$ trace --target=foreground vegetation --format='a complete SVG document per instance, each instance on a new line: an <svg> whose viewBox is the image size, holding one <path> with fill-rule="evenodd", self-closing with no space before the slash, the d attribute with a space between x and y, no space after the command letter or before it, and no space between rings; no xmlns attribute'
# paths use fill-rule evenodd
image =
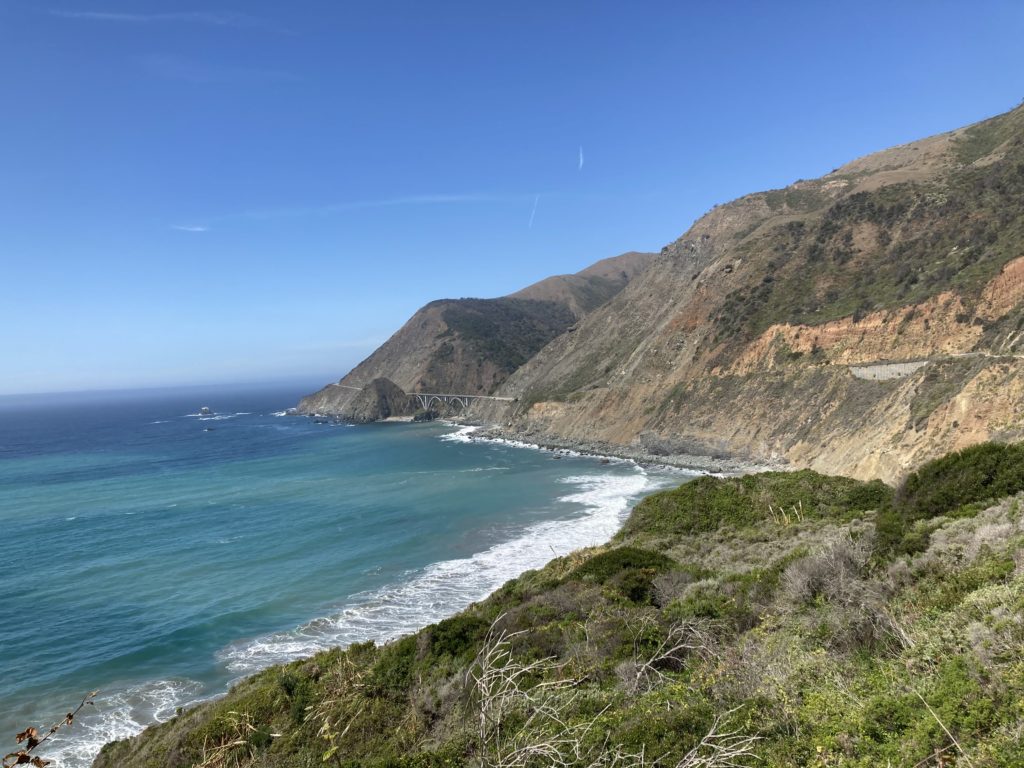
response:
<svg viewBox="0 0 1024 768"><path fill-rule="evenodd" d="M558 559L505 585L489 599L447 620L381 648L369 642L268 670L239 684L226 698L197 707L135 739L107 745L96 765L159 768L233 766L668 766L1018 766L1024 764L1024 525L1018 495L1024 488L1024 448L983 444L924 466L899 489L804 471L722 479L705 477L643 500L611 544Z"/></svg>

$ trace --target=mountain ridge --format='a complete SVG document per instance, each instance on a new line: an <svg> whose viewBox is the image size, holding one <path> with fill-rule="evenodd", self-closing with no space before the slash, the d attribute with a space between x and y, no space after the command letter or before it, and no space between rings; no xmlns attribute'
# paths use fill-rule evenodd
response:
<svg viewBox="0 0 1024 768"><path fill-rule="evenodd" d="M699 478L643 499L610 543L557 558L450 618L383 646L365 642L272 668L239 682L223 699L204 702L137 736L104 746L95 768L270 767L326 764L416 768L486 765L680 766L965 764L1006 768L1021 765L1020 710L1024 637L1024 443L1011 443L1024 429L1024 108L995 119L856 160L823 178L745 197L711 210L612 297L548 342L492 390L512 401L474 401L465 418L505 424L507 434L534 441L593 441L657 454L696 451L787 462L795 471ZM839 466L856 479L821 472Z"/></svg>
<svg viewBox="0 0 1024 768"><path fill-rule="evenodd" d="M480 395L491 394L507 376L553 338L571 327L583 316L610 299L647 266L654 254L632 252L604 259L575 274L548 277L507 296L491 299L439 299L425 305L378 349L335 384L329 385L299 402L299 412L349 417L356 391L383 377L407 392L439 392Z"/></svg>

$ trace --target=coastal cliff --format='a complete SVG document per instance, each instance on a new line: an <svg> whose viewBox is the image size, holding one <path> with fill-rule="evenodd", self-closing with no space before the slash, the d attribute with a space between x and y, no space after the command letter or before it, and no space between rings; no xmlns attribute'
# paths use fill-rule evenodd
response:
<svg viewBox="0 0 1024 768"><path fill-rule="evenodd" d="M598 444L609 450L721 454L743 459L893 481L915 466L948 450L987 440L1013 440L1024 430L1024 107L981 123L861 158L817 180L800 181L784 189L750 195L712 210L613 299L581 320L571 334L560 335L510 376L496 394L519 399L511 409L496 403L474 405L472 417L504 426L507 435L534 442Z"/></svg>
<svg viewBox="0 0 1024 768"><path fill-rule="evenodd" d="M894 481L918 464L949 450L988 440L1011 440L1024 435L1024 106L992 119L855 160L822 177L718 205L655 257L631 253L592 267L600 285L624 265L618 284L582 304L580 278L552 278L505 299L432 303L415 315L394 337L341 381L302 401L300 412L343 413L356 388L375 376L387 375L407 391L490 393L504 399L475 402L463 415L471 420L498 425L505 436L543 444L597 447L606 452L653 457L700 455Z"/></svg>

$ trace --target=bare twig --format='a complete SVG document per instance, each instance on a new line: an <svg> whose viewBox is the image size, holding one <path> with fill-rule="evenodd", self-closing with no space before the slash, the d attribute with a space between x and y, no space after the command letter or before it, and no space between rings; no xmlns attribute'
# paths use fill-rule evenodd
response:
<svg viewBox="0 0 1024 768"><path fill-rule="evenodd" d="M642 693L650 690L667 679L664 669L680 666L687 656L695 653L703 658L714 658L714 625L708 621L696 619L687 619L674 623L655 649L646 653L642 652L642 642L648 630L659 625L654 617L645 616L629 627L633 635L633 659L620 668L628 693Z"/></svg>
<svg viewBox="0 0 1024 768"><path fill-rule="evenodd" d="M564 675L564 667L550 657L526 664L516 660L511 652L512 640L524 633L496 632L493 625L469 673L476 691L479 759L485 768L527 768L536 764L558 768L663 768L664 756L649 758L644 747L634 753L621 745L596 744L589 738L607 707L589 719L575 723L570 716L582 681ZM752 747L761 737L745 735L738 729L725 729L722 724L734 714L735 708L717 717L704 737L673 768L743 768L755 757ZM642 657L647 669L642 675L663 676L657 665L678 662L688 653L711 653L711 626L707 623L681 622L673 626L654 652ZM637 659L645 630L652 628L653 616L631 626Z"/></svg>
<svg viewBox="0 0 1024 768"><path fill-rule="evenodd" d="M582 723L569 723L568 714L577 693L565 694L580 681L562 675L563 666L550 657L524 664L513 658L510 641L524 633L496 633L493 625L470 672L477 695L479 707L477 733L481 758L485 765L494 768L523 768L539 760L551 766L579 765L584 757L584 738L598 718ZM532 679L538 679L534 685L527 686Z"/></svg>
<svg viewBox="0 0 1024 768"><path fill-rule="evenodd" d="M734 708L716 717L707 733L695 747L688 752L675 768L745 768L756 756L752 748L761 737L743 734L739 729L721 730L722 723L739 709Z"/></svg>
<svg viewBox="0 0 1024 768"><path fill-rule="evenodd" d="M973 764L968 756L958 741L953 735L920 693L915 689L911 688L912 691L918 698L926 708L932 717L947 735L967 765L973 768Z"/></svg>
<svg viewBox="0 0 1024 768"><path fill-rule="evenodd" d="M6 755L2 760L2 768L10 768L17 765L29 764L37 768L44 768L52 762L37 755L32 755L34 751L48 740L64 726L71 727L77 715L88 705L94 705L94 698L100 691L92 691L84 696L77 708L70 712L60 721L53 724L41 738L38 729L31 727L17 734L16 739L17 743L25 742L24 748Z"/></svg>

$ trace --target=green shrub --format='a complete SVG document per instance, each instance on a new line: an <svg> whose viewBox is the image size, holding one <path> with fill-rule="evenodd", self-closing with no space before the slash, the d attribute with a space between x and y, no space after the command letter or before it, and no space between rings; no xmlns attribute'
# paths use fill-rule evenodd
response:
<svg viewBox="0 0 1024 768"><path fill-rule="evenodd" d="M893 489L880 480L875 479L869 482L856 484L848 490L840 503L841 507L848 510L882 510L891 504L893 497Z"/></svg>
<svg viewBox="0 0 1024 768"><path fill-rule="evenodd" d="M403 698L412 684L417 652L417 644L415 635L410 635L387 645L382 648L379 658L372 668L367 685L368 691L374 695L395 698Z"/></svg>
<svg viewBox="0 0 1024 768"><path fill-rule="evenodd" d="M440 622L429 628L430 638L430 654L434 657L446 656L456 659L474 656L478 645L486 635L489 628L489 623L476 615L462 613Z"/></svg>
<svg viewBox="0 0 1024 768"><path fill-rule="evenodd" d="M847 519L854 513L877 509L888 503L892 489L879 481L864 483L848 478L822 475L808 469L796 472L772 472L730 478L700 477L674 489L647 496L633 511L618 538L708 533L725 526L741 528L774 518L769 509L783 510L795 520L794 507L802 517Z"/></svg>
<svg viewBox="0 0 1024 768"><path fill-rule="evenodd" d="M985 507L985 502L1024 491L1024 443L1004 444L990 442L978 444L927 463L907 477L895 494L893 505L878 516L876 525L878 550L883 556L914 553L927 548L930 530L921 523L939 516L967 516L975 514Z"/></svg>
<svg viewBox="0 0 1024 768"><path fill-rule="evenodd" d="M289 710L290 717L295 724L300 724L304 721L308 707L315 702L315 692L312 680L293 669L287 667L280 673L279 684L284 691L290 703Z"/></svg>
<svg viewBox="0 0 1024 768"><path fill-rule="evenodd" d="M728 617L734 606L734 600L728 595L716 584L699 586L692 590L683 598L672 603L666 611L666 615L673 619L686 618L721 619Z"/></svg>
<svg viewBox="0 0 1024 768"><path fill-rule="evenodd" d="M711 708L704 703L674 702L675 706L653 707L653 702L640 701L634 708L623 713L622 722L610 730L612 743L620 743L625 750L639 752L642 748L646 754L655 756L670 755L680 759L699 742L710 726L713 719Z"/></svg>
<svg viewBox="0 0 1024 768"><path fill-rule="evenodd" d="M925 519L953 512L965 505L1015 494L1024 489L1024 444L982 443L945 456L924 465L906 479L896 493L895 507L910 520Z"/></svg>
<svg viewBox="0 0 1024 768"><path fill-rule="evenodd" d="M675 561L660 553L633 547L627 546L606 551L591 558L572 572L568 578L602 584L629 569L652 569L659 572L666 571L675 566Z"/></svg>
<svg viewBox="0 0 1024 768"><path fill-rule="evenodd" d="M624 597L635 603L649 603L653 596L653 580L660 574L673 569L676 565L675 561L658 552L628 546L614 549L595 556L573 571L566 579L599 584L608 584Z"/></svg>

